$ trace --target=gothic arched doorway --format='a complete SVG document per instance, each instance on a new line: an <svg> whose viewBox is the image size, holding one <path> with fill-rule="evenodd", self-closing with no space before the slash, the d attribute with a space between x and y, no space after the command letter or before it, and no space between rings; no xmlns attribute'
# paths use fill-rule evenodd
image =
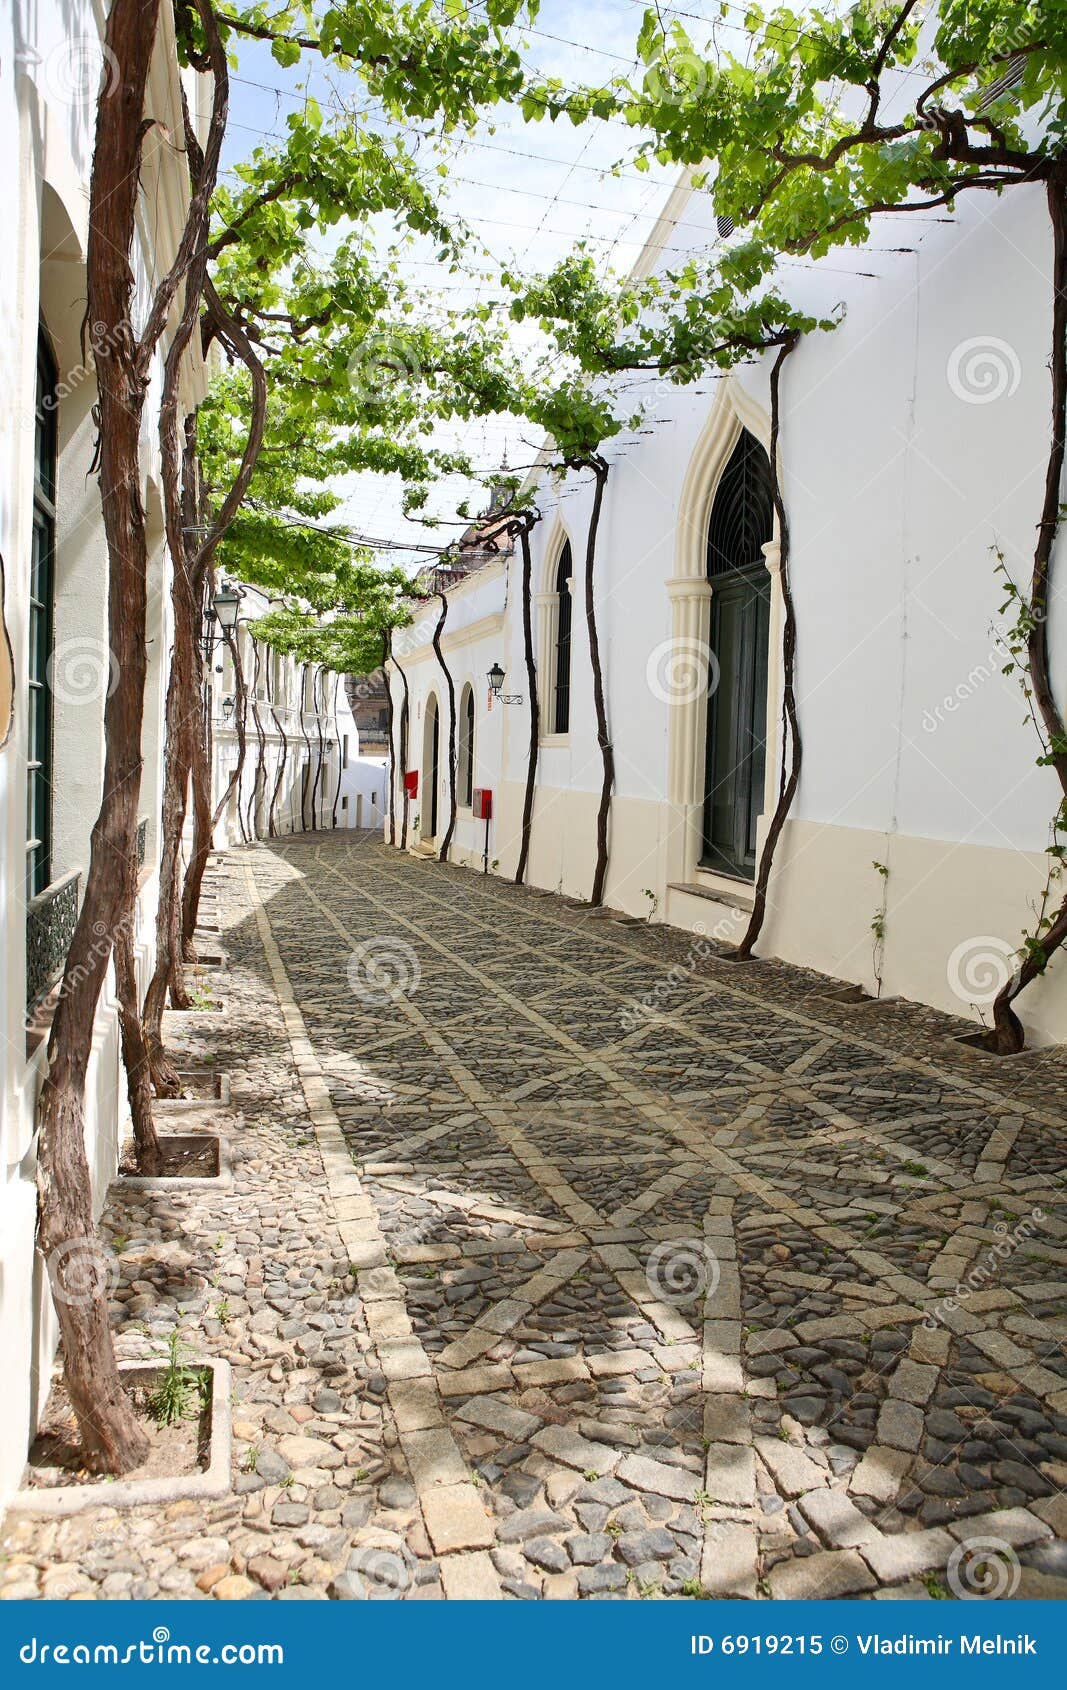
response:
<svg viewBox="0 0 1067 1690"><path fill-rule="evenodd" d="M439 763L440 732L439 727L439 711L436 696L431 696L427 703L423 740L422 795L420 822L420 836L427 841L436 838L438 823Z"/></svg>
<svg viewBox="0 0 1067 1690"><path fill-rule="evenodd" d="M707 544L707 574L712 589L710 647L715 659L708 699L701 867L751 879L755 872L757 820L762 810L766 756L768 659L771 585L763 548L773 537L774 514L771 469L766 451L748 431L743 429L719 482L710 515Z"/></svg>

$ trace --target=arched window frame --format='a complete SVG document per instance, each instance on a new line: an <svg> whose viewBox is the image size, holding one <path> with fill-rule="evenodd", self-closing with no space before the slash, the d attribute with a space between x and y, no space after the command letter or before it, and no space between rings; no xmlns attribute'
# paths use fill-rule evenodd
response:
<svg viewBox="0 0 1067 1690"><path fill-rule="evenodd" d="M767 572L765 548L772 544L774 532L773 478L766 450L749 430L742 428L720 475L708 518L707 573L712 590L709 646L714 656L717 685L706 698L704 803L700 867L745 879L754 878L758 821L764 807L771 585Z"/></svg>
<svg viewBox="0 0 1067 1690"><path fill-rule="evenodd" d="M539 674L541 678L541 743L566 743L570 733L573 662L573 613L574 591L573 554L569 537L560 524L548 550L543 578L544 588L537 601L541 634Z"/></svg>
<svg viewBox="0 0 1067 1690"><path fill-rule="evenodd" d="M671 641L685 650L708 647L714 586L707 573L707 551L710 516L718 484L744 428L769 451L770 423L768 412L735 376L721 382L699 437L695 442L678 497L673 572L665 584ZM702 689L689 688L667 704L667 796L672 815L666 843L665 876L669 891L699 886L703 892L730 891L730 901L745 909L748 895L736 877L717 872L701 863L705 760L705 697ZM780 753L781 633L783 614L778 527L776 522L773 541L762 548L771 585L770 628L768 647L766 767L761 829L774 806ZM678 903L676 913L684 926L693 915L694 904Z"/></svg>
<svg viewBox="0 0 1067 1690"><path fill-rule="evenodd" d="M475 751L476 713L474 688L468 681L464 686L461 695L459 715L459 734L457 772L458 806L463 809L471 809L473 802L473 786Z"/></svg>

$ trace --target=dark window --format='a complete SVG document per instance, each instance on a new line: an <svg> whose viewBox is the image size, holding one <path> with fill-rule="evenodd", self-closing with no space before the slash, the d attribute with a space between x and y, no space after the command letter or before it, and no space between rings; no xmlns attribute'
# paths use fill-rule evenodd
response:
<svg viewBox="0 0 1067 1690"><path fill-rule="evenodd" d="M558 602L555 654L554 733L566 734L569 729L572 602L569 584L572 568L571 549L568 541L564 546L557 568L555 584Z"/></svg>
<svg viewBox="0 0 1067 1690"><path fill-rule="evenodd" d="M475 721L475 705L473 689L467 685L464 695L461 728L459 782L461 804L468 808L472 806L473 796L473 764Z"/></svg>
<svg viewBox="0 0 1067 1690"><path fill-rule="evenodd" d="M56 369L43 331L38 338L32 544L30 564L28 692L27 893L31 897L45 889L51 878L53 704L50 672L54 635L55 486L56 466Z"/></svg>
<svg viewBox="0 0 1067 1690"><path fill-rule="evenodd" d="M437 705L435 700L432 704L430 762L427 784L429 789L427 795L429 806L429 822L428 831L424 828L424 837L436 838L438 825L439 748L439 714Z"/></svg>
<svg viewBox="0 0 1067 1690"><path fill-rule="evenodd" d="M755 873L756 825L762 804L765 758L770 580L761 548L773 536L773 506L770 465L766 452L752 436L743 431L721 479L709 522L708 573L713 582L711 644L718 665L718 684L708 701L706 769L702 865L749 878Z"/></svg>

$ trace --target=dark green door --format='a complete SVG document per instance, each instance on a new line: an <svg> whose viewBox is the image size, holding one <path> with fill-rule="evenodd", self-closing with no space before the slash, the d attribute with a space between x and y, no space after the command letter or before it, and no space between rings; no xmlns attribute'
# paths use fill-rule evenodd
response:
<svg viewBox="0 0 1067 1690"><path fill-rule="evenodd" d="M709 678L702 866L747 878L755 877L756 823L762 808L765 762L770 583L762 548L774 533L769 461L761 445L743 431L716 492L709 528L708 573L713 587L710 639L714 660Z"/></svg>

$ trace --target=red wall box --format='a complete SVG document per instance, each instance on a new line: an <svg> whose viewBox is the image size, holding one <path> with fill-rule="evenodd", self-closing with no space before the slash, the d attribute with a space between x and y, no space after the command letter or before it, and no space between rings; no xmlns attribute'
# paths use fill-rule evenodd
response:
<svg viewBox="0 0 1067 1690"><path fill-rule="evenodd" d="M403 779L404 781L404 789L407 797L413 799L417 797L419 777L417 770L405 772Z"/></svg>
<svg viewBox="0 0 1067 1690"><path fill-rule="evenodd" d="M472 814L474 819L485 820L491 819L492 813L492 789L474 788L472 796Z"/></svg>

